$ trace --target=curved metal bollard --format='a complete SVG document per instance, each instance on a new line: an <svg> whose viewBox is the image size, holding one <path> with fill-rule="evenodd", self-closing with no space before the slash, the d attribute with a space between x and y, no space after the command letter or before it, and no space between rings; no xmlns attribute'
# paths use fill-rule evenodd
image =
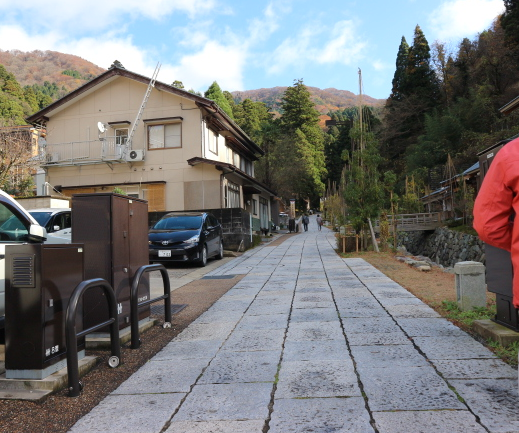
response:
<svg viewBox="0 0 519 433"><path fill-rule="evenodd" d="M106 326L110 325L111 352L112 356L108 359L109 366L113 368L118 366L120 361L120 347L117 316L117 305L114 291L110 285L106 280L99 278L82 281L75 289L69 301L66 313L66 320L65 324L66 330L67 358L67 367L69 391L69 396L74 397L79 396L82 388L79 379L78 359L77 350L77 340L82 337ZM94 287L101 287L107 295L110 319L79 333L76 332L76 314L79 302L85 292Z"/></svg>
<svg viewBox="0 0 519 433"><path fill-rule="evenodd" d="M170 327L172 318L171 309L170 283L166 268L160 264L151 264L139 267L134 276L131 288L130 297L130 311L131 333L131 348L136 349L140 347L139 329L138 322L138 308L155 302L164 298L165 307L165 320L164 327ZM164 295L159 297L138 303L138 287L143 274L157 270L160 271L162 276L164 287Z"/></svg>

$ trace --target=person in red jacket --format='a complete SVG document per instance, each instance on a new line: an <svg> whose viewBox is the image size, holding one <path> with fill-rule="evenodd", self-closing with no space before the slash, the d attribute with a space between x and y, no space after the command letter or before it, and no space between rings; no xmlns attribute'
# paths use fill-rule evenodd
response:
<svg viewBox="0 0 519 433"><path fill-rule="evenodd" d="M499 150L494 158L484 179L475 201L474 210L474 228L478 233L481 240L490 245L509 251L511 255L514 272L513 285L513 305L519 309L519 225L513 222L515 214L519 212L519 139L514 139Z"/></svg>

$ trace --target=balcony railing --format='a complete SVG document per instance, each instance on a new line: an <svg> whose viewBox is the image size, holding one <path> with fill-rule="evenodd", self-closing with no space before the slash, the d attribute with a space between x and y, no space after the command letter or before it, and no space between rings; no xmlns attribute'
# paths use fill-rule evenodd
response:
<svg viewBox="0 0 519 433"><path fill-rule="evenodd" d="M119 137L107 137L95 140L53 144L48 143L40 151L43 166L54 166L94 164L108 162L124 162L129 149L126 144L126 137Z"/></svg>

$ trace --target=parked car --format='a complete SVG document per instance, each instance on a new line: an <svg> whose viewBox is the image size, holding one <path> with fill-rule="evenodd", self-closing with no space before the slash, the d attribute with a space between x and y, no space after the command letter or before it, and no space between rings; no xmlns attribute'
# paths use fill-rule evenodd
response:
<svg viewBox="0 0 519 433"><path fill-rule="evenodd" d="M47 237L46 243L71 243L71 208L42 208L40 209L32 209L27 211L36 221L38 224L46 229ZM15 241L24 241L27 234L24 224L16 215L11 215L5 222L0 225L0 240Z"/></svg>
<svg viewBox="0 0 519 433"><path fill-rule="evenodd" d="M48 237L60 237L64 239L69 239L70 243L71 233L71 208L42 208L40 209L32 209L27 211L34 217L39 224L46 229Z"/></svg>
<svg viewBox="0 0 519 433"><path fill-rule="evenodd" d="M201 266L206 266L208 258L223 259L223 239L222 228L219 222L212 214L204 212L172 212L163 216L149 231L149 256L150 262L194 262Z"/></svg>

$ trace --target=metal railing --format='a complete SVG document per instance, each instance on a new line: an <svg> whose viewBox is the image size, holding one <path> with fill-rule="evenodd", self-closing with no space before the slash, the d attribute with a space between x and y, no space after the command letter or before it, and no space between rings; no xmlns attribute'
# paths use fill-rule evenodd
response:
<svg viewBox="0 0 519 433"><path fill-rule="evenodd" d="M138 268L133 279L130 294L130 311L131 333L131 348L136 349L140 347L139 328L138 308L145 306L158 301L164 299L165 320L163 326L165 328L171 327L171 321L172 317L171 312L171 307L170 284L169 277L166 268L160 264L151 264L149 265L145 265ZM138 288L142 277L144 273L148 273L156 270L160 271L163 280L164 288L164 295L156 298L138 302Z"/></svg>
<svg viewBox="0 0 519 433"><path fill-rule="evenodd" d="M79 396L82 389L82 385L79 380L78 356L77 351L77 340L110 324L111 355L108 361L109 366L113 368L117 367L120 362L120 343L119 339L117 305L114 291L110 285L106 280L99 278L82 281L74 290L70 299L66 312L66 320L65 324L67 353L67 368L69 392L69 397L75 397ZM79 303L85 292L93 287L101 287L105 292L109 310L109 319L97 325L77 333L76 326L76 314Z"/></svg>
<svg viewBox="0 0 519 433"><path fill-rule="evenodd" d="M388 215L388 222L390 227L396 226L398 231L410 231L433 230L442 224L441 212L437 213L424 213L408 214ZM376 220L374 230L379 233L380 230L380 220Z"/></svg>
<svg viewBox="0 0 519 433"><path fill-rule="evenodd" d="M96 140L82 141L52 144L47 143L42 154L42 166L54 166L92 164L97 163L123 161L127 152L126 139L122 137L109 136Z"/></svg>

